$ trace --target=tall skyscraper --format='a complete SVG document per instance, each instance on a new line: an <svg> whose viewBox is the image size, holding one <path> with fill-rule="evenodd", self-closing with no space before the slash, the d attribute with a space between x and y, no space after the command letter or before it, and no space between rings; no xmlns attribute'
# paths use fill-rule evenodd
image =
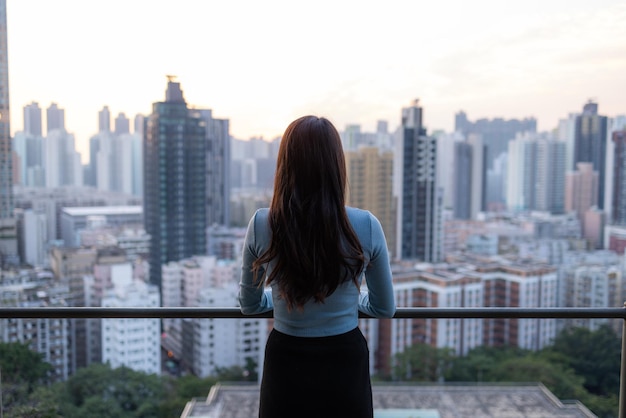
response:
<svg viewBox="0 0 626 418"><path fill-rule="evenodd" d="M206 129L207 154L206 193L207 225L219 225L228 226L230 223L230 144L229 119L220 119L214 118L210 109L193 109L192 116L203 119Z"/></svg>
<svg viewBox="0 0 626 418"><path fill-rule="evenodd" d="M501 185L497 181L495 185L490 183L491 177L487 173L495 169L496 161L500 155L507 152L508 144L510 140L514 139L517 134L527 132L532 133L536 133L536 118L531 118L506 120L501 118L490 119L479 119L473 122L468 119L465 112L461 111L455 115L455 131L459 132L467 136L471 134L480 135L485 147L484 166L486 182L486 201L487 209L501 207L505 200Z"/></svg>
<svg viewBox="0 0 626 418"><path fill-rule="evenodd" d="M98 132L110 132L111 130L110 124L111 116L108 106L104 106L100 112L99 110L98 117Z"/></svg>
<svg viewBox="0 0 626 418"><path fill-rule="evenodd" d="M377 147L362 147L354 151L346 151L345 155L349 181L348 195L346 200L348 205L365 209L370 211L379 219L386 237L388 248L391 252L395 252L395 232L396 224L395 219L396 203L393 197L392 187L393 183L393 154L390 150L384 151Z"/></svg>
<svg viewBox="0 0 626 418"><path fill-rule="evenodd" d="M612 223L618 225L626 226L626 130L622 130L613 132L612 139L614 150L613 162L612 203L611 207Z"/></svg>
<svg viewBox="0 0 626 418"><path fill-rule="evenodd" d="M130 131L130 122L123 112L120 112L116 118L114 124L114 133L117 135L128 134Z"/></svg>
<svg viewBox="0 0 626 418"><path fill-rule="evenodd" d="M470 134L467 141L455 142L454 146L453 185L453 211L455 219L475 219L479 212L485 210L486 203L485 198L486 173L484 167L485 148L479 135Z"/></svg>
<svg viewBox="0 0 626 418"><path fill-rule="evenodd" d="M25 134L35 136L42 136L42 112L37 102L32 102L32 103L24 107L24 128L23 130Z"/></svg>
<svg viewBox="0 0 626 418"><path fill-rule="evenodd" d="M608 117L598 115L598 104L590 101L583 106L583 114L576 116L574 140L574 164L581 162L591 162L594 170L598 172L599 176L599 184L597 205L599 209L604 209L605 195L605 178L606 162Z"/></svg>
<svg viewBox="0 0 626 418"><path fill-rule="evenodd" d="M54 130L49 133L45 139L43 148L44 154L45 176L45 182L46 186L51 188L63 186L83 186L83 174L80 154L76 151L74 135L69 133L64 130Z"/></svg>
<svg viewBox="0 0 626 418"><path fill-rule="evenodd" d="M17 243L17 228L14 216L13 179L13 162L12 143L10 135L9 81L8 76L8 58L6 12L6 0L0 0L0 266L6 261L15 263L19 262Z"/></svg>
<svg viewBox="0 0 626 418"><path fill-rule="evenodd" d="M397 238L398 242L398 249L397 253L401 259L413 259L428 262L438 262L442 257L442 191L437 187L436 168L437 142L435 138L427 136L426 131L422 124L423 111L416 99L412 106L402 109L402 121L399 134L401 138L397 141L396 162L397 186L399 193Z"/></svg>
<svg viewBox="0 0 626 418"><path fill-rule="evenodd" d="M8 57L7 36L6 13L6 0L0 0L0 220L5 219L12 218L13 214L13 190L12 147L10 134L9 82L8 77Z"/></svg>
<svg viewBox="0 0 626 418"><path fill-rule="evenodd" d="M54 130L65 130L65 116L64 109L59 108L56 103L51 103L46 112L47 120L47 134Z"/></svg>
<svg viewBox="0 0 626 418"><path fill-rule="evenodd" d="M146 120L144 128L144 214L146 231L151 237L150 268L150 281L160 287L162 264L206 253L207 201L207 146L205 121L200 117L192 115L184 99L180 84L169 77L165 101L153 103L152 113Z"/></svg>
<svg viewBox="0 0 626 418"><path fill-rule="evenodd" d="M471 185L472 159L472 148L470 144L466 142L456 142L454 145L454 176L453 185L454 189L453 202L453 213L455 219L462 219L466 220L471 219L471 198L472 194Z"/></svg>
<svg viewBox="0 0 626 418"><path fill-rule="evenodd" d="M145 117L141 114L137 114L136 116L135 114L133 125L134 125L133 130L134 128L133 133L138 134L143 137L143 133L144 123Z"/></svg>
<svg viewBox="0 0 626 418"><path fill-rule="evenodd" d="M578 218L582 221L585 212L596 204L597 200L599 184L599 176L598 172L594 170L592 163L577 163L577 170L568 172L566 178L566 194L565 207L567 212L576 212Z"/></svg>
<svg viewBox="0 0 626 418"><path fill-rule="evenodd" d="M514 140L509 142L507 182L507 205L511 211L530 211L534 210L545 211L555 214L563 213L565 196L565 143L549 137L541 137L536 134L519 134Z"/></svg>

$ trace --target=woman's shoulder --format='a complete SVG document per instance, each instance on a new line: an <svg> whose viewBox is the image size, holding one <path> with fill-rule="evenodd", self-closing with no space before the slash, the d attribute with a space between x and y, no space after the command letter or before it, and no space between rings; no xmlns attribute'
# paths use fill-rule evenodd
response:
<svg viewBox="0 0 626 418"><path fill-rule="evenodd" d="M369 227L372 221L377 222L376 218L370 211L353 207L346 206L346 212L350 221L355 229L361 227Z"/></svg>
<svg viewBox="0 0 626 418"><path fill-rule="evenodd" d="M248 226L248 230L253 230L258 233L259 228L263 228L264 226L269 225L269 208L261 208L256 210L250 219Z"/></svg>
<svg viewBox="0 0 626 418"><path fill-rule="evenodd" d="M269 208L265 207L267 208L261 208L257 209L253 217L258 221L259 220L267 220L269 215Z"/></svg>

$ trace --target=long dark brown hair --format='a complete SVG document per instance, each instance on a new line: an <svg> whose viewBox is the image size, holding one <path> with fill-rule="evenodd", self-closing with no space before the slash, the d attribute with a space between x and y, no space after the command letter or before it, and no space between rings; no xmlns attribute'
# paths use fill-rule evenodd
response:
<svg viewBox="0 0 626 418"><path fill-rule="evenodd" d="M266 283L277 282L280 296L284 298L289 309L302 307L310 298L317 302L323 302L327 296L331 295L341 283L351 279L356 284L364 262L363 250L348 218L345 207L346 175L345 160L339 133L328 119L311 116L304 116L292 122L285 131L280 143L274 185L274 192L269 212L269 224L272 234L269 247L252 265L256 276L263 266L273 260L273 268Z"/></svg>

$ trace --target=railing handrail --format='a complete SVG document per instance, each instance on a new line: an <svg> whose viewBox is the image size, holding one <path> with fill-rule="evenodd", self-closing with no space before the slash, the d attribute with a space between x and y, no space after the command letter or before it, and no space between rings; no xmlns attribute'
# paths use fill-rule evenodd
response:
<svg viewBox="0 0 626 418"><path fill-rule="evenodd" d="M615 308L510 308L500 307L478 308L427 308L399 307L393 317L397 319L406 318L541 318L547 319L554 318L614 318L623 320L622 331L622 346L620 376L619 407L618 417L626 418L626 383L623 378L626 374L626 303L625 307ZM0 312L0 319L9 318L165 318L272 318L273 312L256 315L243 315L238 307L76 307L1 307ZM367 318L365 314L360 314L360 318Z"/></svg>
<svg viewBox="0 0 626 418"><path fill-rule="evenodd" d="M238 307L81 307L1 307L0 312L0 318L256 318L271 318L274 313L270 312L256 315L243 315ZM499 307L477 308L435 308L399 307L394 315L394 319L411 318L542 318L548 319L555 318L613 318L626 320L626 311L625 307L617 308L509 308ZM360 318L368 318L368 315L360 314Z"/></svg>

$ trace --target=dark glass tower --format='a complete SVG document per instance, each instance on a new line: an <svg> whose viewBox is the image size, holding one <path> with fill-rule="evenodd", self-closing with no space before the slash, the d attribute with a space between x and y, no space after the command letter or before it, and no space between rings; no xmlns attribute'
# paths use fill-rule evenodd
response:
<svg viewBox="0 0 626 418"><path fill-rule="evenodd" d="M171 76L167 88L165 101L154 103L152 113L145 121L144 130L144 214L146 231L151 235L150 268L150 281L160 287L162 265L171 261L176 261L196 255L206 255L206 186L207 156L206 125L201 117L193 116L186 103L179 83L172 81Z"/></svg>
<svg viewBox="0 0 626 418"><path fill-rule="evenodd" d="M12 150L10 134L9 88L8 71L7 23L6 14L6 0L0 0L0 220L5 219L13 218L13 202L12 177Z"/></svg>
<svg viewBox="0 0 626 418"><path fill-rule="evenodd" d="M456 142L454 145L454 198L453 214L455 219L471 219L472 211L471 212L472 196L472 172L473 152L472 145L467 142Z"/></svg>
<svg viewBox="0 0 626 418"><path fill-rule="evenodd" d="M10 134L9 80L8 73L7 21L6 12L6 0L0 0L0 267L6 264L19 264L19 258L17 244L17 223L14 217L13 178L12 145Z"/></svg>
<svg viewBox="0 0 626 418"><path fill-rule="evenodd" d="M427 136L422 124L422 109L416 100L413 106L402 109L402 119L400 149L401 192L398 234L400 238L400 249L399 254L402 259L413 259L428 262L436 262L441 260L442 254L442 194L437 185L436 177L437 143L435 138Z"/></svg>
<svg viewBox="0 0 626 418"><path fill-rule="evenodd" d="M608 121L608 117L598 115L598 104L589 101L583 108L583 113L576 117L575 127L574 148L574 166L580 162L589 162L593 164L593 169L599 173L599 189L597 207L604 210L605 186L606 182L605 178L606 162L607 137Z"/></svg>
<svg viewBox="0 0 626 418"><path fill-rule="evenodd" d="M612 195L612 218L613 224L626 226L626 130L613 132L612 139L614 146L613 186Z"/></svg>

